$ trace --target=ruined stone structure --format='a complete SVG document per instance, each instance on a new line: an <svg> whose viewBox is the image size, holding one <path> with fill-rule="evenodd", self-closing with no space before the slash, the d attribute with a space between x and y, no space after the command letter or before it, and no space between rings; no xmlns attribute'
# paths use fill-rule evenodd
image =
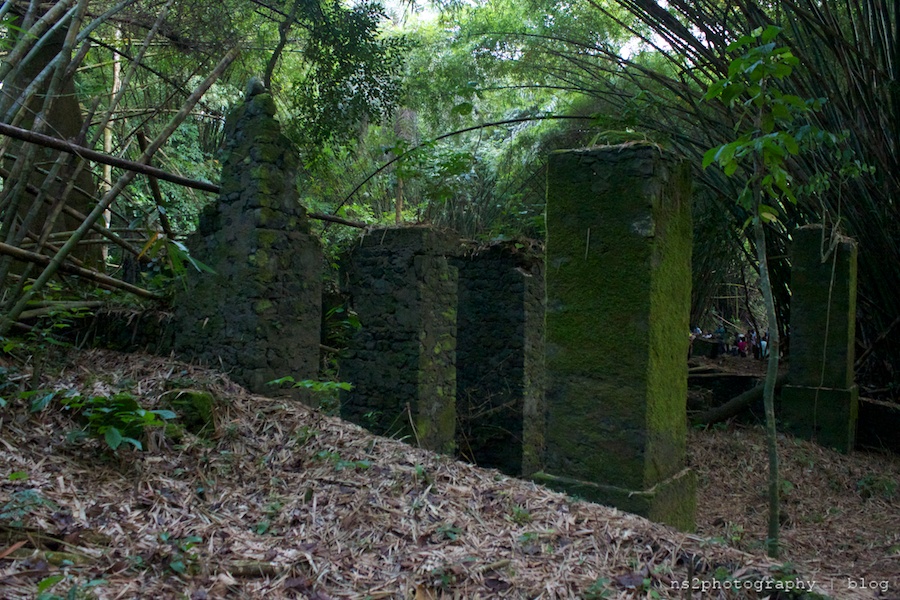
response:
<svg viewBox="0 0 900 600"><path fill-rule="evenodd" d="M310 235L305 209L299 204L294 180L297 169L297 155L281 132L272 95L253 88L244 103L230 115L226 126L227 143L219 201L204 211L198 232L187 241L192 256L209 266L215 273L191 274L176 303L176 353L224 368L237 381L253 391L271 393L275 390L265 382L289 375L299 380L317 378L320 336L322 252L318 239Z"/></svg>
<svg viewBox="0 0 900 600"><path fill-rule="evenodd" d="M341 378L354 384L354 389L341 399L341 416L366 426L376 433L404 438L423 447L452 454L455 444L457 270L448 259L455 251L455 240L428 228L378 229L363 237L353 252L345 271L346 288L362 327L352 340L351 355L341 363Z"/></svg>
<svg viewBox="0 0 900 600"><path fill-rule="evenodd" d="M432 449L461 456L514 475L538 469L542 434L541 387L543 282L540 264L527 252L510 244L469 251L457 239L426 228L380 229L367 234L347 258L344 279L346 292L362 326L351 343L351 355L341 362L341 377L355 386L342 400L342 416L382 434L404 437Z"/></svg>
<svg viewBox="0 0 900 600"><path fill-rule="evenodd" d="M543 263L527 249L512 243L496 245L466 253L452 262L458 268L457 355L457 444L460 455L481 466L496 468L510 475L527 475L540 469L543 429L542 388L543 354Z"/></svg>
<svg viewBox="0 0 900 600"><path fill-rule="evenodd" d="M791 351L789 371L789 384L782 389L782 417L791 432L844 452L854 447L858 412L858 389L854 383L854 358L856 303L857 246L854 240L840 236L833 237L818 224L798 228L793 235L791 289Z"/></svg>
<svg viewBox="0 0 900 600"><path fill-rule="evenodd" d="M559 152L552 155L548 168L546 279L546 446L544 472L535 475L537 480L587 498L683 528L693 528L695 477L685 466L687 363L691 275L690 268L691 240L690 183L686 166L652 144Z"/></svg>

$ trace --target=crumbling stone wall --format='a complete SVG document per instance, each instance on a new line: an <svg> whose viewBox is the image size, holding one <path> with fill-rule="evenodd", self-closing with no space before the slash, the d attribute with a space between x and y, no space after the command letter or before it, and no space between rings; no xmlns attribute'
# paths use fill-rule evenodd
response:
<svg viewBox="0 0 900 600"><path fill-rule="evenodd" d="M543 356L543 259L521 244L508 243L495 245L468 253L452 261L459 271L457 337L457 438L460 455L482 466L495 468L514 476L535 471L538 467L543 426L542 395L541 385Z"/></svg>
<svg viewBox="0 0 900 600"><path fill-rule="evenodd" d="M341 417L364 425L375 433L403 438L436 451L452 453L455 445L456 353L456 304L457 270L448 259L457 250L454 239L435 231L422 227L374 230L363 237L346 260L343 276L345 288L361 325L351 343L350 355L341 362L341 378L355 387L341 398Z"/></svg>
<svg viewBox="0 0 900 600"><path fill-rule="evenodd" d="M310 234L305 209L299 204L295 184L298 156L280 130L273 98L263 90L251 88L244 103L229 116L226 126L227 145L221 180L222 192L217 202L202 213L199 230L186 242L192 255L210 267L215 273L192 273L177 300L175 349L181 356L224 367L236 381L256 392L272 393L274 389L265 383L288 374L299 380L316 378L318 366L322 285L321 280L322 256L320 242Z"/></svg>

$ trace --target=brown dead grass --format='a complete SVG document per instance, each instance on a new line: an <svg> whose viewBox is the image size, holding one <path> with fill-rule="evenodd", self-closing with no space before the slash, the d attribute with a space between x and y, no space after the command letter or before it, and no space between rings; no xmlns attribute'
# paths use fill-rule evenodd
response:
<svg viewBox="0 0 900 600"><path fill-rule="evenodd" d="M157 436L152 450L108 452L96 441L68 442L65 434L77 424L59 408L30 415L26 401L15 400L0 411L0 557L0 598L32 598L49 576L62 578L48 591L64 598L71 590L83 590L87 598L429 598L700 598L672 588L672 583L726 576L741 581L771 580L774 562L697 535L687 535L607 507L573 500L544 488L386 439L293 402L250 395L221 374L158 357L91 351L68 355L64 368L41 380L41 386L97 395L129 390L150 408L172 380L213 391L219 400L214 434L207 440L187 436L179 442ZM897 475L896 463L863 456L840 457L798 442L783 441L785 453L804 457L786 459L785 477L794 484L788 502L785 556L825 584L819 589L837 598L875 596L849 591L841 576L887 578L897 569L897 500L862 499L853 486L868 474ZM700 473L699 528L703 535L730 539L741 548L758 551L762 522L762 441L754 431L694 433L692 461ZM706 593L703 598L762 598L768 594L746 589ZM900 590L893 574L891 594ZM825 576L836 578L831 590Z"/></svg>

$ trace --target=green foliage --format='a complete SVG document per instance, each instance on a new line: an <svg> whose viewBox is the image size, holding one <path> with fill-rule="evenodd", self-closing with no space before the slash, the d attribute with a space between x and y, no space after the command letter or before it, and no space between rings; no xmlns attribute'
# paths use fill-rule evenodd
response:
<svg viewBox="0 0 900 600"><path fill-rule="evenodd" d="M72 577L67 574L55 574L47 577L38 582L36 600L85 600L96 597L94 594L90 593L92 589L106 584L105 579L94 579L81 584L75 584L63 595L51 592L51 589L55 587L60 583L68 580Z"/></svg>
<svg viewBox="0 0 900 600"><path fill-rule="evenodd" d="M513 506L509 520L518 525L524 525L532 522L533 518L529 511L525 508L521 506Z"/></svg>
<svg viewBox="0 0 900 600"><path fill-rule="evenodd" d="M443 523L436 529L436 533L439 539L445 539L451 541L456 541L462 532L460 528L450 523Z"/></svg>
<svg viewBox="0 0 900 600"><path fill-rule="evenodd" d="M143 449L142 440L146 439L147 433L152 429L165 429L166 421L176 417L175 413L169 410L145 410L130 393L122 392L111 396L97 396L91 397L77 396L63 400L65 408L75 411L85 422L84 430L73 433L74 438L88 436L104 440L108 447L115 452L124 442L139 450Z"/></svg>
<svg viewBox="0 0 900 600"><path fill-rule="evenodd" d="M783 93L772 83L790 76L799 61L787 47L776 45L775 40L781 31L779 27L771 26L741 37L727 47L730 52L743 52L730 63L727 78L714 82L704 96L705 101L717 99L727 106L740 112L735 129L746 129L736 140L712 148L705 153L702 162L703 169L715 162L729 178L742 166L748 169L747 181L738 202L748 212L766 222L773 222L779 219L778 203L784 198L796 204L788 161L822 142L836 143L837 137L823 131L808 122L808 117L821 109L826 100L822 98L803 99L795 95ZM757 201L752 189L759 186L775 204L775 208Z"/></svg>
<svg viewBox="0 0 900 600"><path fill-rule="evenodd" d="M188 266L192 267L195 272L215 273L211 268L191 255L188 249L182 242L170 239L157 232L153 232L141 252L141 257L147 256L150 260L142 266L141 276L149 289L170 290L172 282L178 282L186 288L186 278L189 273Z"/></svg>
<svg viewBox="0 0 900 600"><path fill-rule="evenodd" d="M584 600L604 600L612 596L614 593L610 586L611 580L608 578L601 577L596 579L589 587L584 590L583 596Z"/></svg>
<svg viewBox="0 0 900 600"><path fill-rule="evenodd" d="M169 551L168 562L168 568L175 573L179 575L194 575L198 573L200 567L197 554L193 549L202 542L201 536L188 536L181 538L174 538L167 532L158 533L158 539L167 546Z"/></svg>
<svg viewBox="0 0 900 600"><path fill-rule="evenodd" d="M878 498L889 501L893 500L896 495L898 487L897 481L893 478L885 475L869 474L859 480L856 485L858 493L864 498Z"/></svg>
<svg viewBox="0 0 900 600"><path fill-rule="evenodd" d="M339 395L340 391L349 391L353 389L352 384L344 382L330 381L305 380L297 381L291 376L288 376L267 382L267 385L279 386L287 383L292 384L292 388L307 390L318 396L320 400L319 408L328 414L337 414L339 407Z"/></svg>
<svg viewBox="0 0 900 600"><path fill-rule="evenodd" d="M32 489L27 489L14 492L10 495L10 499L0 508L0 521L7 521L10 527L24 527L23 519L38 507L45 506L53 510L57 510L60 508L53 501L46 499L36 490Z"/></svg>

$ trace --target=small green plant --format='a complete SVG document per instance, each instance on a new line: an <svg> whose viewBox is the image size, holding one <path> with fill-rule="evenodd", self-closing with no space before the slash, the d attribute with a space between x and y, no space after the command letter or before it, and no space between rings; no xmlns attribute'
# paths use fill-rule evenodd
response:
<svg viewBox="0 0 900 600"><path fill-rule="evenodd" d="M320 398L319 408L327 414L336 415L339 409L339 394L341 390L345 391L349 391L353 389L352 384L344 382L330 381L305 380L297 381L292 376L287 376L267 382L267 385L279 386L285 384L290 384L294 388L308 390Z"/></svg>
<svg viewBox="0 0 900 600"><path fill-rule="evenodd" d="M870 474L864 477L857 482L856 487L859 494L866 499L879 497L885 500L892 500L896 494L898 485L896 480L887 476Z"/></svg>
<svg viewBox="0 0 900 600"><path fill-rule="evenodd" d="M461 533L461 529L454 525L448 523L444 523L437 528L436 533L439 539L446 539L452 541L456 541Z"/></svg>
<svg viewBox="0 0 900 600"><path fill-rule="evenodd" d="M9 526L18 528L24 526L23 519L34 510L39 507L45 506L53 510L58 510L58 505L52 501L44 498L37 490L30 489L15 492L11 495L9 500L0 509L0 521L8 522Z"/></svg>
<svg viewBox="0 0 900 600"><path fill-rule="evenodd" d="M527 524L532 522L533 518L529 511L520 506L516 506L512 508L512 512L510 516L510 520L514 523L518 525L522 525Z"/></svg>
<svg viewBox="0 0 900 600"><path fill-rule="evenodd" d="M91 397L77 396L63 400L64 407L79 413L86 422L83 430L75 432L72 437L76 439L80 437L92 437L104 440L109 448L115 451L125 442L138 450L143 450L141 439L146 437L148 430L155 428L165 429L166 421L176 417L175 413L169 410L145 410L130 393L123 392L110 396L97 396Z"/></svg>
<svg viewBox="0 0 900 600"><path fill-rule="evenodd" d="M104 579L95 579L82 584L77 584L71 587L63 596L49 591L60 583L70 578L70 575L56 574L45 578L38 582L36 600L80 600L95 597L88 592L93 588L107 584Z"/></svg>
<svg viewBox="0 0 900 600"><path fill-rule="evenodd" d="M159 540L170 547L171 554L168 566L172 571L180 575L185 574L194 574L198 571L197 556L193 549L198 544L202 542L201 536L189 536L182 538L172 538L169 533L163 532L158 535Z"/></svg>
<svg viewBox="0 0 900 600"><path fill-rule="evenodd" d="M335 471L340 471L349 469L358 470L365 470L371 467L371 462L363 460L355 461L344 460L337 452L327 450L323 450L318 452L315 456L316 459L333 462Z"/></svg>
<svg viewBox="0 0 900 600"><path fill-rule="evenodd" d="M610 579L606 578L597 578L584 592L583 596L584 600L604 600L610 597L613 593L610 587Z"/></svg>
<svg viewBox="0 0 900 600"><path fill-rule="evenodd" d="M47 408L52 401L61 392L39 389L41 390L31 390L19 393L21 399L30 401L29 409L31 413L36 413L41 412ZM73 392L66 392L70 397Z"/></svg>
<svg viewBox="0 0 900 600"><path fill-rule="evenodd" d="M519 543L523 544L523 545L536 542L540 539L540 533L533 531L527 531L520 535L518 538Z"/></svg>

